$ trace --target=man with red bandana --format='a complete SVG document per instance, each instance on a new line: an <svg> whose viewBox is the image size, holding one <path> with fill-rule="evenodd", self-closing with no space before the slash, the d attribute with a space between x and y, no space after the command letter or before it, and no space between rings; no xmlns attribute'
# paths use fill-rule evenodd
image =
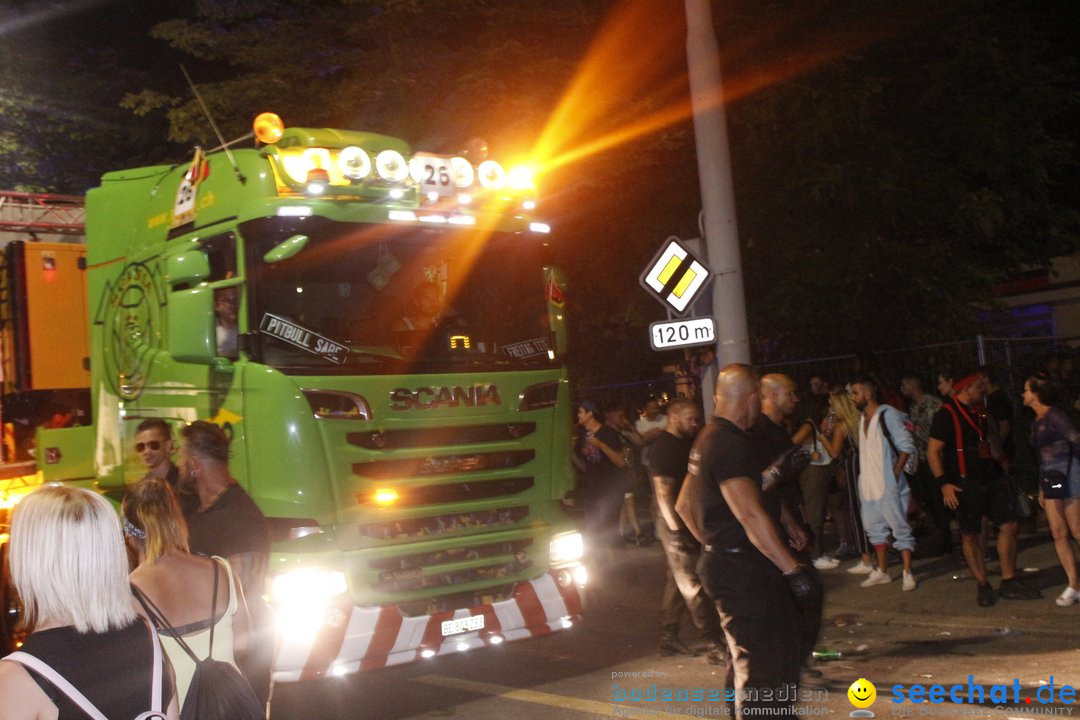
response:
<svg viewBox="0 0 1080 720"><path fill-rule="evenodd" d="M978 373L971 373L956 380L953 386L954 393L935 414L931 425L926 456L935 480L939 483L946 507L955 510L961 534L965 560L977 584L977 604L982 607L993 606L999 596L1008 599L1034 599L1039 597L1038 590L1026 585L1016 575L1016 538L1018 519L1015 488L1001 463L1006 462L1000 450L994 422L982 405L985 377ZM988 582L985 563L979 540L983 516L999 526L997 545L1002 580L997 593Z"/></svg>

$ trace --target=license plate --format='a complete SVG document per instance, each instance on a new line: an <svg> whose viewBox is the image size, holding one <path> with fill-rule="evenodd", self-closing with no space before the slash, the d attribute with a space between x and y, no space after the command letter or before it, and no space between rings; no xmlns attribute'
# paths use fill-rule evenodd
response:
<svg viewBox="0 0 1080 720"><path fill-rule="evenodd" d="M484 615L477 615L463 618L445 621L441 623L441 630L444 637L465 632L474 631L483 629L485 624Z"/></svg>
<svg viewBox="0 0 1080 720"><path fill-rule="evenodd" d="M410 160L410 174L420 187L420 191L424 194L434 192L438 195L445 196L453 194L454 189L452 167L449 158L423 153L415 153Z"/></svg>

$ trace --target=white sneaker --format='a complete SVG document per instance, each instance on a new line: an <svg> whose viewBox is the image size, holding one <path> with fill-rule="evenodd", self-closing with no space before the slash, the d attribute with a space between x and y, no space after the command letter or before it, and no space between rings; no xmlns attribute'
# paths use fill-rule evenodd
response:
<svg viewBox="0 0 1080 720"><path fill-rule="evenodd" d="M903 574L902 591L912 591L916 589L917 585L916 581L912 573L904 570Z"/></svg>
<svg viewBox="0 0 1080 720"><path fill-rule="evenodd" d="M819 570L830 570L838 567L840 563L837 559L828 557L823 555L818 557L813 560L813 566Z"/></svg>
<svg viewBox="0 0 1080 720"><path fill-rule="evenodd" d="M1056 604L1063 607L1073 605L1080 601L1080 592L1071 587L1067 587L1055 601Z"/></svg>
<svg viewBox="0 0 1080 720"><path fill-rule="evenodd" d="M871 571L869 576L862 582L860 584L861 587L870 587L878 585L890 583L892 580L891 576L886 572L876 568Z"/></svg>
<svg viewBox="0 0 1080 720"><path fill-rule="evenodd" d="M853 574L871 574L874 569L871 565L859 559L859 562L852 566L846 569L846 572Z"/></svg>

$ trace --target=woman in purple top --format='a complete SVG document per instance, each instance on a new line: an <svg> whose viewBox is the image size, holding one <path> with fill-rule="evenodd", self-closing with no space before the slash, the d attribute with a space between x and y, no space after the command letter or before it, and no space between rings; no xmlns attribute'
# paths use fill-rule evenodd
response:
<svg viewBox="0 0 1080 720"><path fill-rule="evenodd" d="M1067 477L1067 496L1059 499L1046 498L1040 485L1039 501L1046 513L1058 557L1066 573L1068 585L1055 602L1060 606L1068 606L1080 601L1080 583L1070 536L1080 542L1080 433L1073 426L1064 412L1052 405L1057 399L1057 390L1048 377L1041 373L1027 379L1024 386L1023 403L1035 412L1036 418L1032 426L1031 439L1039 460L1040 474L1050 470L1059 471Z"/></svg>

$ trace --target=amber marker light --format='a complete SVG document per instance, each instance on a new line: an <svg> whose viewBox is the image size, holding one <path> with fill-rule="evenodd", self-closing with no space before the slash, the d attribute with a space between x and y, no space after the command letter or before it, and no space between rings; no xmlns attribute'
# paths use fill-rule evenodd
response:
<svg viewBox="0 0 1080 720"><path fill-rule="evenodd" d="M384 507L392 505L399 499L399 495L396 490L389 488L380 488L375 491L374 496L374 500L376 504Z"/></svg>
<svg viewBox="0 0 1080 720"><path fill-rule="evenodd" d="M284 129L283 121L277 114L270 112L265 112L258 115L255 119L253 125L253 131L256 138L259 142L266 144L273 144L280 140L283 135Z"/></svg>

